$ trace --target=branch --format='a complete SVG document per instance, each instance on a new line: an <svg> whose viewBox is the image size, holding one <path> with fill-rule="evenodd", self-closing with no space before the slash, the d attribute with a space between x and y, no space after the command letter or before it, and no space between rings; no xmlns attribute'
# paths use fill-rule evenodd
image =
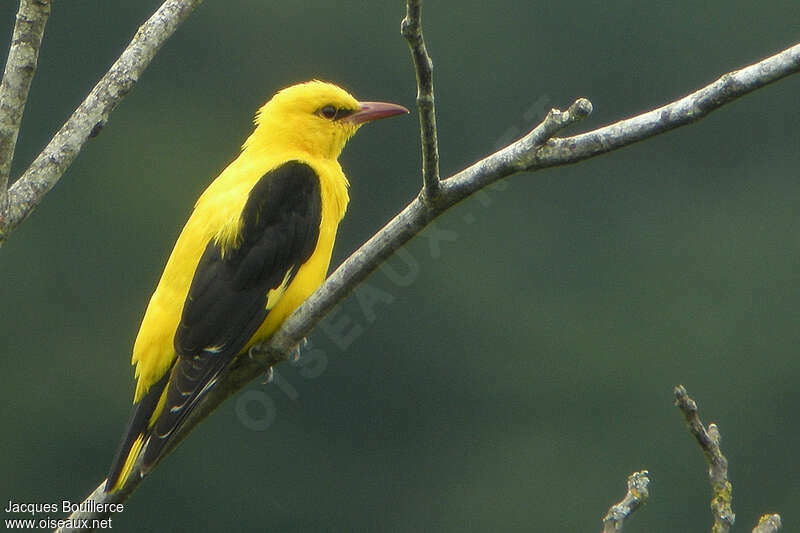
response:
<svg viewBox="0 0 800 533"><path fill-rule="evenodd" d="M401 247L439 215L460 201L493 182L524 170L533 171L549 167L569 164L616 149L695 121L740 96L800 70L800 44L740 71L727 74L712 84L684 98L656 110L583 134L567 138L552 138L555 134L585 117L592 111L589 100L579 99L565 112L552 110L541 124L524 137L441 182L442 194L437 203L425 202L423 193L419 195L397 215L338 267L319 289L306 300L265 344L234 361L211 390L201 399L175 434L162 459L201 421L228 397L278 362L283 361L324 316L397 249ZM117 503L125 500L141 480L141 465L137 463L125 487L110 496L102 491L103 484L88 498L98 503ZM108 513L98 512L80 516L84 518L103 519Z"/></svg>
<svg viewBox="0 0 800 533"><path fill-rule="evenodd" d="M548 142L534 147L519 141L476 163L467 169L444 181L445 195L455 195L459 200L468 196L480 188L520 170L534 171L546 168L576 163L585 159L612 151L699 120L724 105L748 93L800 71L800 43L752 65L723 75L718 80L687 96L654 110L572 137L552 139Z"/></svg>
<svg viewBox="0 0 800 533"><path fill-rule="evenodd" d="M0 212L0 246L7 237L32 211L41 201L44 196L59 180L89 138L97 135L105 124L110 114L136 83L159 49L202 0L166 0L158 10L138 30L130 44L61 128L18 181L9 189L6 209Z"/></svg>
<svg viewBox="0 0 800 533"><path fill-rule="evenodd" d="M105 485L105 481L100 485L84 500L80 507L88 510L86 511L76 511L71 513L66 521L69 525L61 526L54 530L54 533L76 533L90 531L94 529L89 525L95 520L102 520L109 516L110 512L93 511L94 507L88 502L95 502L105 504L113 504L120 503L126 499L128 494L121 497L117 494L106 494L104 491ZM87 524L87 527L82 527L78 524Z"/></svg>
<svg viewBox="0 0 800 533"><path fill-rule="evenodd" d="M684 417L689 429L699 444L709 465L709 478L712 488L712 494L711 507L714 518L712 533L727 533L734 523L735 515L731 507L732 497L732 486L728 479L728 463L719 446L721 438L717 425L712 423L706 428L700 419L696 402L688 396L686 389L681 385L674 388L675 404L680 410Z"/></svg>
<svg viewBox="0 0 800 533"><path fill-rule="evenodd" d="M752 533L777 533L781 527L781 517L777 514L770 515L765 515L761 517L758 524L752 531Z"/></svg>
<svg viewBox="0 0 800 533"><path fill-rule="evenodd" d="M670 130L698 121L725 104L776 81L800 71L800 42L787 49L752 65L725 74L711 84L674 102L651 111L578 136L555 140L533 153L528 170L563 165L565 156L571 164L593 156L608 152Z"/></svg>
<svg viewBox="0 0 800 533"><path fill-rule="evenodd" d="M0 215L6 207L8 182L20 125L32 80L37 67L38 56L46 23L50 13L50 0L21 0L17 15L10 48L0 89Z"/></svg>
<svg viewBox="0 0 800 533"><path fill-rule="evenodd" d="M407 0L406 15L401 24L401 34L408 42L415 70L417 83L417 94L416 101L419 114L422 161L423 195L426 200L434 203L438 200L441 193L441 187L438 160L438 143L436 126L434 93L432 73L433 64L426 47L421 26L421 0Z"/></svg>
<svg viewBox="0 0 800 533"><path fill-rule="evenodd" d="M602 533L618 533L622 531L623 525L626 518L627 518L640 507L645 504L649 496L648 486L650 482L647 471L641 471L635 472L628 477L627 484L627 492L623 500L611 507L606 515L603 519L604 528Z"/></svg>

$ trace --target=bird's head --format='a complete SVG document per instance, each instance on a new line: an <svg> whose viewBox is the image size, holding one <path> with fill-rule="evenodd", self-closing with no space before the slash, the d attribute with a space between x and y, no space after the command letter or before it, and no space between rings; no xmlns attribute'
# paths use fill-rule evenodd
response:
<svg viewBox="0 0 800 533"><path fill-rule="evenodd" d="M406 108L395 104L379 102L359 102L346 91L335 85L315 80L295 85L281 90L259 110L255 119L256 129L244 144L244 149L273 149L278 147L306 152L315 157L336 159L349 138L366 122L409 112Z"/></svg>

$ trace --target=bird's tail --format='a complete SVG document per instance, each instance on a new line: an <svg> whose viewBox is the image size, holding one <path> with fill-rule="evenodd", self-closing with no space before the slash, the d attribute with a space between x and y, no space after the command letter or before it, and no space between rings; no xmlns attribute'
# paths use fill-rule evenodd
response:
<svg viewBox="0 0 800 533"><path fill-rule="evenodd" d="M162 379L153 385L147 393L134 407L127 424L114 458L107 478L105 492L116 491L124 485L141 450L146 438L148 423L154 411L163 392L170 374L166 373Z"/></svg>
<svg viewBox="0 0 800 533"><path fill-rule="evenodd" d="M135 407L112 465L106 484L106 492L115 491L124 486L138 458L142 455L141 466L142 472L146 473L160 458L176 431L197 403L216 383L219 376L228 363L224 358L211 356L178 357L171 371L166 373L164 378L155 384Z"/></svg>

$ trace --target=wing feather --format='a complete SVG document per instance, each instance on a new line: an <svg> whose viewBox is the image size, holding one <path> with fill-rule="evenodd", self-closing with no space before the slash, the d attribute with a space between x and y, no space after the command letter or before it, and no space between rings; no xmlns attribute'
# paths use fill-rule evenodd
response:
<svg viewBox="0 0 800 533"><path fill-rule="evenodd" d="M107 487L116 487L124 465L132 465L130 456L141 448L132 446L142 435L147 438L143 461L144 470L149 469L159 458L176 430L199 400L215 383L226 367L246 345L290 283L297 271L311 256L316 247L321 221L321 197L319 177L309 165L298 161L290 161L266 173L251 190L241 216L241 230L235 245L225 250L214 238L208 242L196 268L174 338L174 348L178 355L166 384L135 405L130 424L111 469Z"/></svg>

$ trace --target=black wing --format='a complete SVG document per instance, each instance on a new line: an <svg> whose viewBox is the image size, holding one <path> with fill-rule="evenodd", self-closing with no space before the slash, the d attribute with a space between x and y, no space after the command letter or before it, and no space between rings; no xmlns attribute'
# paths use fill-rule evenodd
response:
<svg viewBox="0 0 800 533"><path fill-rule="evenodd" d="M301 265L310 257L317 244L321 215L320 181L313 169L304 163L294 161L286 163L264 175L252 190L242 213L242 228L238 245L224 254L214 242L209 242L196 270L183 310L181 321L174 339L176 353L185 357L207 355L223 358L237 355L266 317L268 311L265 307L267 291L279 287L287 276L291 279Z"/></svg>
<svg viewBox="0 0 800 533"><path fill-rule="evenodd" d="M266 173L251 190L242 214L242 229L236 246L224 252L213 240L208 243L195 271L174 339L174 347L179 356L171 371L167 386L165 406L152 427L147 426L149 417L155 405L150 405L147 416L133 416L137 427L130 426L126 441L129 449L137 434L150 433L150 438L144 453L143 466L145 471L157 461L172 435L205 392L213 386L223 369L243 348L270 312L266 307L268 293L293 278L299 267L307 261L316 247L321 219L321 202L319 178L311 166L292 160ZM121 451L111 470L117 473L129 450ZM143 401L134 410L146 409Z"/></svg>
<svg viewBox="0 0 800 533"><path fill-rule="evenodd" d="M166 439L180 423L200 396L211 387L222 370L243 348L267 316L266 302L269 291L280 287L286 280L291 281L298 268L308 260L316 246L321 219L321 202L319 178L311 167L293 160L274 169L263 176L251 191L242 213L242 227L237 246L223 253L217 243L209 242L195 272L174 339L175 350L180 356L173 369L167 388L166 404L152 431L160 439ZM148 446L146 458L157 452L158 446L151 442Z"/></svg>

